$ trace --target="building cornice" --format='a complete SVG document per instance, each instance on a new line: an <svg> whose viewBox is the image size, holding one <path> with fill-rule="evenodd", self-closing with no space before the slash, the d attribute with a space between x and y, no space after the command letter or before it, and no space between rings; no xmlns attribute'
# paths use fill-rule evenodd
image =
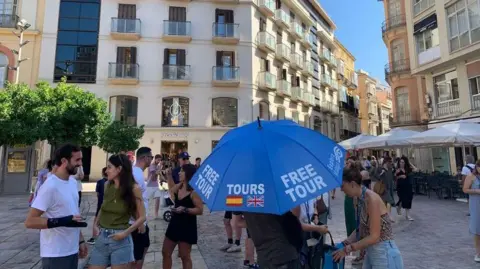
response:
<svg viewBox="0 0 480 269"><path fill-rule="evenodd" d="M332 19L330 17L326 12L321 6L319 2L316 0L308 0L317 11L318 12L322 15L325 20L329 23L332 29L332 31L336 30L336 26Z"/></svg>
<svg viewBox="0 0 480 269"><path fill-rule="evenodd" d="M355 63L356 59L355 56L338 40L335 36L334 40L335 44L349 55L353 60Z"/></svg>

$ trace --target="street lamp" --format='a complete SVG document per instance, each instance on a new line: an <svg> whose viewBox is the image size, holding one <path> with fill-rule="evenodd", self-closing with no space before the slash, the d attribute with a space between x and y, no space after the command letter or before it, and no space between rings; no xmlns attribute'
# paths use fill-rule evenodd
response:
<svg viewBox="0 0 480 269"><path fill-rule="evenodd" d="M20 66L21 63L29 59L30 58L26 58L22 59L21 57L22 53L22 47L28 44L31 41L25 40L27 41L23 41L23 37L24 31L26 31L31 25L24 19L22 19L17 22L16 27L18 33L14 31L12 31L14 35L18 37L19 39L19 46L18 50L12 49L12 52L17 55L17 61L16 66L11 68L12 70L16 70L15 84L18 84L19 80Z"/></svg>

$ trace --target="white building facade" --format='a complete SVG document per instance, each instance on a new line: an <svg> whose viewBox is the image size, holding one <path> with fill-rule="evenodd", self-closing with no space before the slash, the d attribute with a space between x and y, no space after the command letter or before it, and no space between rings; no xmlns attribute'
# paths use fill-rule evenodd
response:
<svg viewBox="0 0 480 269"><path fill-rule="evenodd" d="M156 153L174 154L187 150L192 157L206 158L223 134L232 128L245 124L259 117L265 119L279 119L288 118L313 129L312 109L318 102L312 90L312 77L314 73L314 66L310 60L313 41L306 33L314 23L305 8L297 2L263 0L257 1L181 1L87 0L80 2L69 0L46 0L46 6L39 79L54 83L66 76L69 82L74 83L108 101L110 111L115 119L145 126L145 134L141 141L141 146L148 146ZM101 169L105 166L107 154L96 146L86 150L84 161L86 173L92 178L99 178Z"/></svg>

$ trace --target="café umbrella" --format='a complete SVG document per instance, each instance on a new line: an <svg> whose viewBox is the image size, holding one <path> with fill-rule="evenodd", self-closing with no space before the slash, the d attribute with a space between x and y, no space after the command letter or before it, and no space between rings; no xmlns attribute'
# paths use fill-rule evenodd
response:
<svg viewBox="0 0 480 269"><path fill-rule="evenodd" d="M236 211L277 214L279 215L309 200L317 197L341 185L341 180L345 156L345 150L334 141L313 130L302 127L289 120L275 121L259 121L232 130L225 134L212 152L197 171L189 183L200 196L211 211Z"/></svg>

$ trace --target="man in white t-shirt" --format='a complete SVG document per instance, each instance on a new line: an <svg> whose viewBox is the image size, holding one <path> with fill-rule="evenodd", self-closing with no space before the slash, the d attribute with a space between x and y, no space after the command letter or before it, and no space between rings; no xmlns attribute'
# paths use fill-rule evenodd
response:
<svg viewBox="0 0 480 269"><path fill-rule="evenodd" d="M87 227L87 223L83 222L79 212L78 203L79 198L78 195L77 182L71 176L76 174L77 170L82 164L82 153L80 148L76 146L67 144L58 149L55 154L55 162L58 167L55 173L50 176L45 182L40 189L37 197L33 203L25 221L26 228L33 229L40 229L40 253L42 260L42 269L77 269L78 265L78 258L83 258L87 256L88 250L81 232L81 227Z"/></svg>
<svg viewBox="0 0 480 269"><path fill-rule="evenodd" d="M153 157L151 149L147 147L142 147L137 150L136 155L136 161L133 167L133 175L136 182L139 186L142 192L143 202L144 200L145 209L148 210L148 200L146 182L145 184L144 170L152 164ZM146 221L145 225L140 228L136 231L132 232L132 238L134 247L135 269L141 269L143 266L143 262L148 249L150 245L149 228ZM132 219L130 222L131 223L135 222Z"/></svg>

